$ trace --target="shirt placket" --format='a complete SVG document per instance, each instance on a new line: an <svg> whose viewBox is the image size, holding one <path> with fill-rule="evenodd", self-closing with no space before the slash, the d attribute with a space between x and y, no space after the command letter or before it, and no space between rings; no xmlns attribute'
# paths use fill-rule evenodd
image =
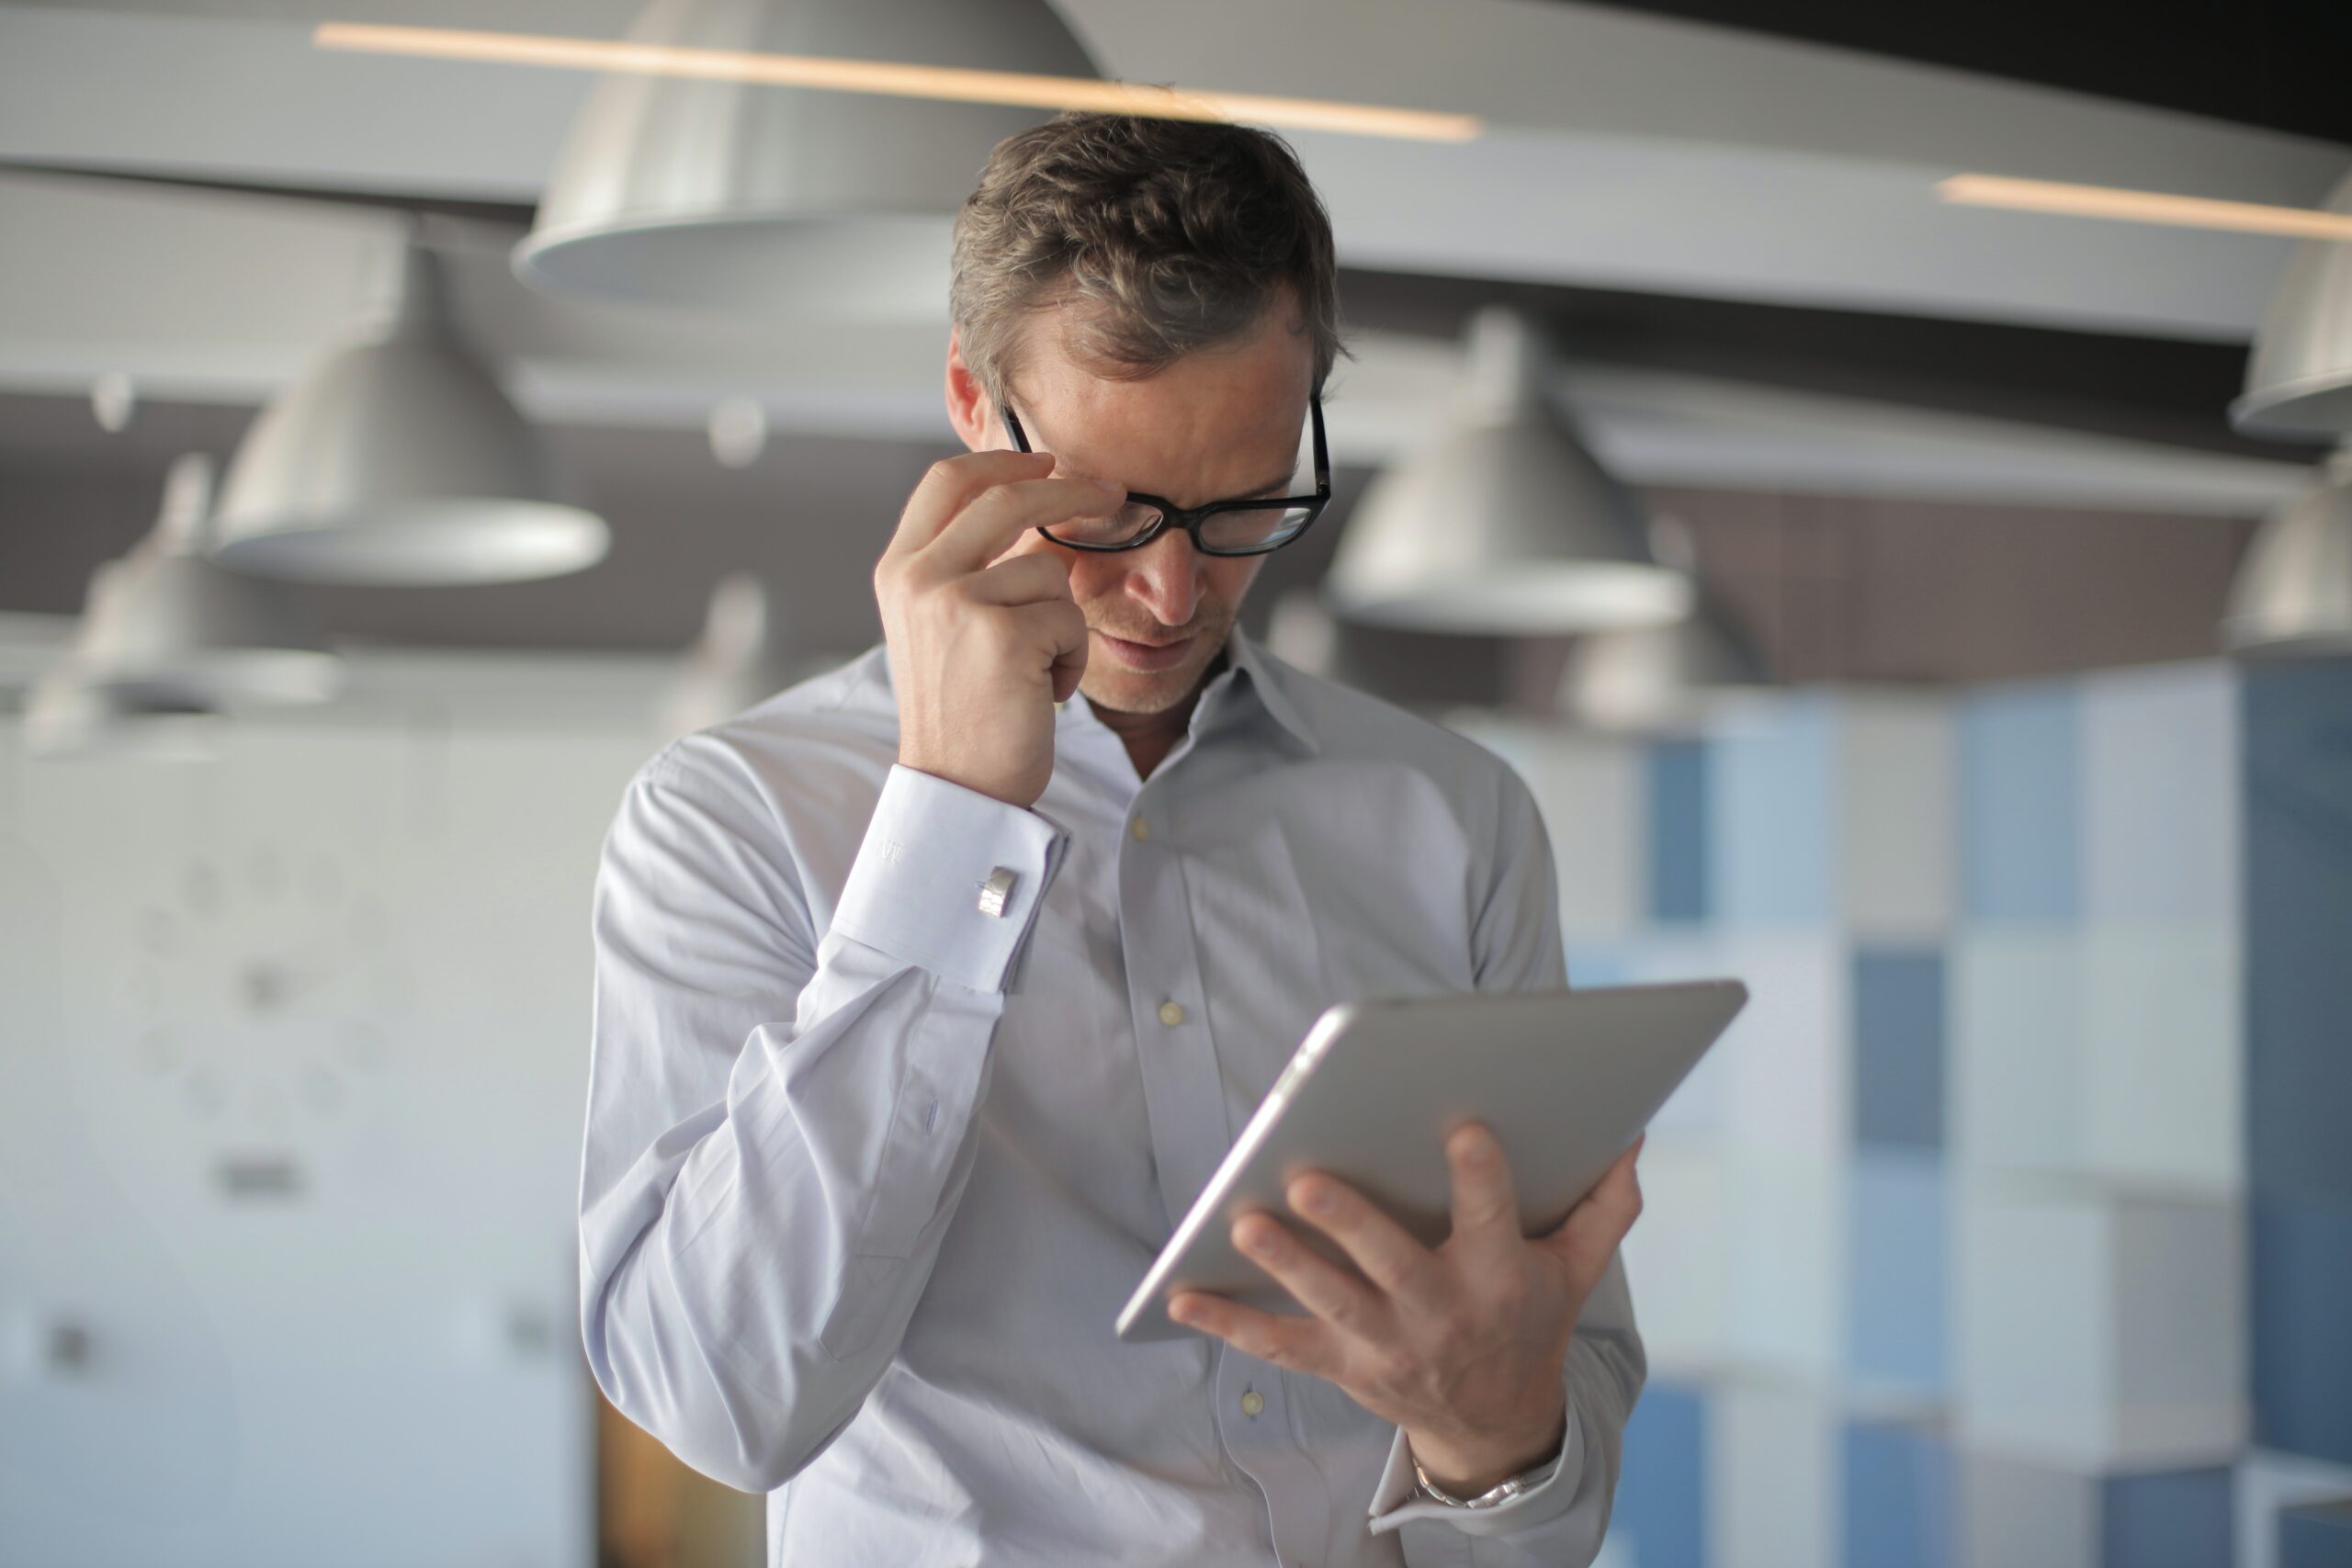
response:
<svg viewBox="0 0 2352 1568"><path fill-rule="evenodd" d="M1131 803L1118 867L1120 910L1129 1001L1163 1207L1171 1235L1229 1150L1234 1136L1201 985L1197 948L1172 822L1159 810L1170 769L1166 764ZM1299 1446L1281 1370L1219 1342L1216 1350L1216 1421L1227 1453L1263 1492L1279 1561L1288 1568L1319 1568L1320 1545L1329 1540L1329 1500L1323 1476Z"/></svg>

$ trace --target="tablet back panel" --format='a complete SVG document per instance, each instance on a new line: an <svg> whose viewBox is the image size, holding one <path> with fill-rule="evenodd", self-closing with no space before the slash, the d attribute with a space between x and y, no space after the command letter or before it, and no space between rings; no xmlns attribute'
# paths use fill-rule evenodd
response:
<svg viewBox="0 0 2352 1568"><path fill-rule="evenodd" d="M1266 1209L1331 1261L1353 1268L1337 1244L1289 1210L1287 1184L1304 1171L1319 1168L1356 1187L1432 1248L1450 1235L1451 1177L1442 1145L1462 1122L1482 1119L1501 1138L1528 1235L1554 1230L1639 1133L1746 1002L1747 987L1736 979L1357 1003L1330 1009L1307 1036L1115 1323L1122 1339L1166 1339L1193 1332L1167 1319L1164 1302L1178 1288L1207 1290L1272 1312L1303 1313L1290 1294L1229 1244L1230 1226L1245 1213Z"/></svg>

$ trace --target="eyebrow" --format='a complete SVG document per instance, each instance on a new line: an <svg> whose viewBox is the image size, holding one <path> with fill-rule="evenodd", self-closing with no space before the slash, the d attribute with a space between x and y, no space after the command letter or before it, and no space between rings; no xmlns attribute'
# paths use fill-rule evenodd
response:
<svg viewBox="0 0 2352 1568"><path fill-rule="evenodd" d="M1237 495L1217 498L1217 502L1204 502L1200 504L1215 504L1218 502L1239 500L1252 501L1280 499L1285 497L1292 481L1299 475L1299 466L1295 461L1292 468L1286 470L1278 478L1256 489L1243 491ZM1000 401L1000 407L1007 413L1013 413L1010 401ZM1148 491L1139 491L1130 485L1128 493L1156 494ZM1023 427L1023 443L1028 444L1024 423Z"/></svg>
<svg viewBox="0 0 2352 1568"><path fill-rule="evenodd" d="M1204 502L1200 504L1215 504L1218 502L1240 500L1257 501L1281 498L1287 491L1297 471L1295 468L1269 484L1234 495L1217 498L1217 502ZM1143 491L1147 495L1154 492ZM1130 493L1139 493L1131 490Z"/></svg>

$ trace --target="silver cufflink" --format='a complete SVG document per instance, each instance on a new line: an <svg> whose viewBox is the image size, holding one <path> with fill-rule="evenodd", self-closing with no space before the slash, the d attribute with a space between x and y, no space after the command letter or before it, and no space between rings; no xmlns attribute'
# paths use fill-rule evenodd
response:
<svg viewBox="0 0 2352 1568"><path fill-rule="evenodd" d="M1003 916L1010 895L1017 880L1017 872L1000 866L993 869L987 880L978 885L978 910L984 915L1000 918Z"/></svg>

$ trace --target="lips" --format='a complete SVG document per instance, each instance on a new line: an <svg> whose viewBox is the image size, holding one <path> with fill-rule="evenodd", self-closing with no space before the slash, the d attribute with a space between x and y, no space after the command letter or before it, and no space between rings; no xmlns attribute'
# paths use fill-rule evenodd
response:
<svg viewBox="0 0 2352 1568"><path fill-rule="evenodd" d="M1139 671L1154 672L1172 668L1181 663L1194 641L1196 637L1189 636L1164 643L1146 643L1125 638L1097 629L1094 634L1115 660Z"/></svg>

